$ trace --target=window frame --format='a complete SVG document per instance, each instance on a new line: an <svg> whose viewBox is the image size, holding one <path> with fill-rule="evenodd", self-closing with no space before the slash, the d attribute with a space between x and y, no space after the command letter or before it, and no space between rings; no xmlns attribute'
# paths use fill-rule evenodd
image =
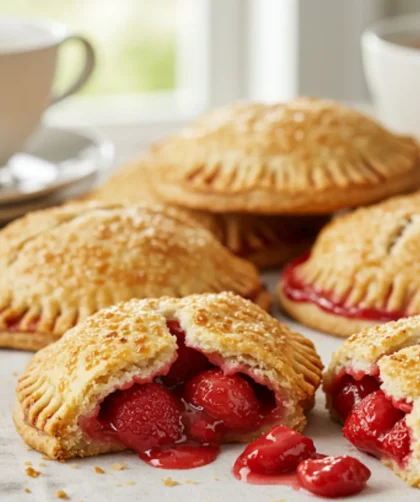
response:
<svg viewBox="0 0 420 502"><path fill-rule="evenodd" d="M46 111L45 121L51 126L94 127L111 125L183 123L210 108L246 96L245 73L246 50L245 37L245 30L248 0L177 0L177 17L176 21L178 29L177 44L177 89L173 91L165 91L125 94L113 96L73 96Z"/></svg>

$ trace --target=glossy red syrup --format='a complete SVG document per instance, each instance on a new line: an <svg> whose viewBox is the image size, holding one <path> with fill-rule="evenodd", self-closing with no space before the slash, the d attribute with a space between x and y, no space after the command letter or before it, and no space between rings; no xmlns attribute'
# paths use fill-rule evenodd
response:
<svg viewBox="0 0 420 502"><path fill-rule="evenodd" d="M382 391L378 390L370 394L357 404L353 410L348 416L344 424L343 433L346 438L360 450L380 458L386 457L392 459L402 466L404 465L410 453L411 443L410 431L406 424L405 417L405 412L400 409L395 407L392 401Z"/></svg>
<svg viewBox="0 0 420 502"><path fill-rule="evenodd" d="M213 366L203 354L186 345L184 332L177 321L168 321L169 330L177 339L178 346L177 359L171 366L167 374L148 382L135 383L127 388L115 391L102 402L95 416L81 418L80 424L85 433L93 439L126 446L138 453L140 458L151 466L168 469L185 469L203 466L215 460L218 454L223 437L229 433L254 431L279 408L272 391L253 381L248 376L237 373L227 375L220 369Z"/></svg>
<svg viewBox="0 0 420 502"><path fill-rule="evenodd" d="M337 315L349 318L355 318L382 322L395 321L407 315L402 311L390 311L386 309L374 308L366 308L355 306L349 306L345 304L346 297L339 301L334 298L334 293L320 290L311 284L306 283L297 277L296 270L309 259L311 254L307 253L286 266L283 272L283 291L287 298L296 302L307 302L315 304L324 311Z"/></svg>
<svg viewBox="0 0 420 502"><path fill-rule="evenodd" d="M363 464L355 458L347 456L340 456L338 457L328 457L321 459L309 459L300 463L297 469L297 475L302 487L319 496L331 498L344 497L360 493L365 487L367 482L371 475L370 470Z"/></svg>

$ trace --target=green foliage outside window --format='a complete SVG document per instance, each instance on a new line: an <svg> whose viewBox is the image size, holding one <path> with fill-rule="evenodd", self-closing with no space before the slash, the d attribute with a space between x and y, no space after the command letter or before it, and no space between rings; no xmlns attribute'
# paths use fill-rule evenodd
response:
<svg viewBox="0 0 420 502"><path fill-rule="evenodd" d="M73 31L87 36L94 45L97 53L97 67L90 81L80 92L81 94L96 95L120 94L170 90L176 87L176 0L0 0L0 14L51 19L64 23ZM79 49L74 45L62 49L58 71L57 84L58 89L65 87L82 63Z"/></svg>

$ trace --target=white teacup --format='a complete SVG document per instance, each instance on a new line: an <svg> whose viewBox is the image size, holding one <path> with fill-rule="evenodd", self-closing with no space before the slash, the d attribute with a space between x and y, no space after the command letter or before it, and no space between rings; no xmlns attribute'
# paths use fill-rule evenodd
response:
<svg viewBox="0 0 420 502"><path fill-rule="evenodd" d="M370 91L379 117L386 125L399 132L420 136L420 14L412 15L382 20L372 25L362 36L362 48L365 73Z"/></svg>
<svg viewBox="0 0 420 502"><path fill-rule="evenodd" d="M0 18L0 166L5 165L10 157L19 150L36 127L40 120L44 111L52 104L56 103L78 90L88 79L94 67L95 56L93 47L86 39L79 35L69 34L65 26L58 23L19 18ZM65 91L58 95L54 95L52 90L57 61L58 48L64 43L73 40L79 41L85 53L85 62L83 67L73 83Z"/></svg>

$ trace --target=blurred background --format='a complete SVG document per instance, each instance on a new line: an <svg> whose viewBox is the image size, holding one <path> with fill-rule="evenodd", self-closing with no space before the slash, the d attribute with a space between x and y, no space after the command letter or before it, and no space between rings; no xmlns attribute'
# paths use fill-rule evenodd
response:
<svg viewBox="0 0 420 502"><path fill-rule="evenodd" d="M175 129L184 122L212 107L238 99L285 100L299 94L329 97L359 103L368 102L368 94L363 75L360 51L360 34L367 25L380 18L420 11L420 1L414 0L91 0L0 0L1 14L52 18L66 24L72 29L87 36L94 44L98 54L98 63L92 79L78 94L48 111L46 120L54 125L108 127L119 125L136 125L136 132L144 125L141 139L146 143ZM57 87L65 86L81 63L78 59L80 52L73 47L65 47L58 74Z"/></svg>

